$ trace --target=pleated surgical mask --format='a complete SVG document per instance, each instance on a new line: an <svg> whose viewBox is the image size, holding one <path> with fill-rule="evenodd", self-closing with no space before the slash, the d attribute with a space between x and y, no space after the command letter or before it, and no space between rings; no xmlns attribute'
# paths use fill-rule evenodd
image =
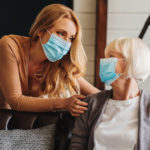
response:
<svg viewBox="0 0 150 150"><path fill-rule="evenodd" d="M42 40L41 42L44 52L49 61L54 62L61 59L63 56L67 54L70 49L71 45L71 43L66 41L55 34L51 34L47 29L47 31L50 35L50 37L47 43L46 44L42 44ZM40 39L41 41L41 38Z"/></svg>
<svg viewBox="0 0 150 150"><path fill-rule="evenodd" d="M107 85L111 85L120 75L121 74L117 74L115 70L116 70L116 66L117 64L118 58L112 57L110 58L106 58L100 59L100 70L99 75L101 79L101 81L105 83Z"/></svg>

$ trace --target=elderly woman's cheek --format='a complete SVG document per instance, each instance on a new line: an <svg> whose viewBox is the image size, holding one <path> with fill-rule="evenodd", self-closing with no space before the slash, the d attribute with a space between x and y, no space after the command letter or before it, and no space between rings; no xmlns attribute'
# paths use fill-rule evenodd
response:
<svg viewBox="0 0 150 150"><path fill-rule="evenodd" d="M125 62L123 60L119 60L116 65L116 73L123 73L125 70Z"/></svg>

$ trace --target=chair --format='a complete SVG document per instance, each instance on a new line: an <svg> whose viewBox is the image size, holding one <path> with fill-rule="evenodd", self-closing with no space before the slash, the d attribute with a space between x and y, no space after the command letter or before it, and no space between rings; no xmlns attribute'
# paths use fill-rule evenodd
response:
<svg viewBox="0 0 150 150"><path fill-rule="evenodd" d="M56 132L54 137L55 145L55 150L67 150L70 142L71 135L71 131L73 127L74 119L70 114L69 112L28 112L18 111L12 110L0 109L0 130L4 130L23 129L23 130L30 129L34 129L42 127L48 125L52 124L56 124Z"/></svg>

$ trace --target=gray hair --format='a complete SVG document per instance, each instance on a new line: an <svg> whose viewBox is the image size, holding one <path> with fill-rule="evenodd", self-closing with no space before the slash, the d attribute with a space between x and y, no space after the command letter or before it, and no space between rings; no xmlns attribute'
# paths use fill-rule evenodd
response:
<svg viewBox="0 0 150 150"><path fill-rule="evenodd" d="M107 55L107 53L111 51L115 51L121 53L124 57L126 61L126 76L130 78L134 78L138 81L144 81L150 74L150 50L148 46L142 40L138 38L120 38L118 39L117 39L108 44L108 45L105 49L105 55Z"/></svg>

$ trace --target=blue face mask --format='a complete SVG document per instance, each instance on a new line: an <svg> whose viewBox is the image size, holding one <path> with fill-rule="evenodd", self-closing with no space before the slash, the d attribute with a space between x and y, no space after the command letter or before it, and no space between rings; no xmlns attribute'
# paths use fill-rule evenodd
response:
<svg viewBox="0 0 150 150"><path fill-rule="evenodd" d="M100 59L100 70L99 75L101 79L101 81L105 83L106 85L110 85L121 75L119 74L118 74L115 72L116 68L116 66L118 59L114 57L110 57L112 58L108 58Z"/></svg>
<svg viewBox="0 0 150 150"><path fill-rule="evenodd" d="M41 42L44 52L49 61L54 62L61 59L64 55L66 55L69 50L70 50L71 44L71 43L64 40L58 36L54 34L51 34L51 35L47 43L46 44L42 44L42 40ZM47 32L49 32L48 29Z"/></svg>

